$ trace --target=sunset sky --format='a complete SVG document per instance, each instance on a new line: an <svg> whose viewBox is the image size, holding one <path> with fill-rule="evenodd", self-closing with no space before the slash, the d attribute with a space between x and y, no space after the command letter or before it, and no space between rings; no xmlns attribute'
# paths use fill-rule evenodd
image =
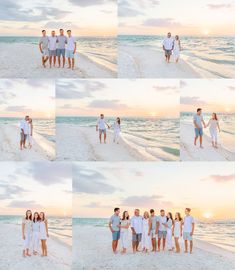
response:
<svg viewBox="0 0 235 270"><path fill-rule="evenodd" d="M214 112L231 113L235 113L235 80L198 80L181 80L181 112L194 112L198 107L202 107L204 112Z"/></svg>
<svg viewBox="0 0 235 270"><path fill-rule="evenodd" d="M235 182L235 164L231 162L224 163L222 167L220 162L214 162L212 167L210 162L206 162L200 163L200 170L197 162L177 163L152 163L148 162L139 164L135 163L108 163L98 162L92 164L88 163L77 163L74 165L73 200L73 213L74 217L95 217L106 218L112 215L114 207L120 207L121 211L128 210L132 217L134 208L140 208L141 212L154 208L157 214L162 207L167 211L184 213L184 208L188 207L192 208L192 215L198 219L235 219L235 200L234 196Z"/></svg>
<svg viewBox="0 0 235 270"><path fill-rule="evenodd" d="M131 34L164 35L169 31L179 35L215 36L234 35L235 31L234 27L235 23L235 19L234 15L235 9L235 2L226 0L195 0L191 1L187 0L138 0L134 1L128 0L119 0L119 34Z"/></svg>
<svg viewBox="0 0 235 270"><path fill-rule="evenodd" d="M26 210L30 209L33 211L45 211L46 215L61 216L67 216L71 215L72 189L72 173L70 165L63 163L52 163L46 162L31 163L23 162L1 162L0 165L0 215L24 215Z"/></svg>
<svg viewBox="0 0 235 270"><path fill-rule="evenodd" d="M6 79L2 79L0 82L0 117L23 117L29 114L33 118L54 118L55 112L55 88L53 80L42 80L38 79L34 80L28 80L18 79L12 80Z"/></svg>
<svg viewBox="0 0 235 270"><path fill-rule="evenodd" d="M57 116L96 116L103 112L107 116L128 116L157 117L179 117L179 82L176 80L115 80L115 84L113 80L68 80L64 79L57 82L56 92L57 90Z"/></svg>
<svg viewBox="0 0 235 270"><path fill-rule="evenodd" d="M28 1L28 0L5 0L1 3L0 16L0 32L2 36L37 36L41 35L41 30L45 29L49 30L62 28L66 29L71 28L74 35L85 36L95 35L96 36L105 36L116 35L117 31L117 5L115 0L53 0L49 1L45 0Z"/></svg>

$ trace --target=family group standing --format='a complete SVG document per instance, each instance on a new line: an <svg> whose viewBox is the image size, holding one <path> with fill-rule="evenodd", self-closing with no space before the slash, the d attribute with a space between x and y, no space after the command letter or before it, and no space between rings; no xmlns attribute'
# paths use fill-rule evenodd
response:
<svg viewBox="0 0 235 270"><path fill-rule="evenodd" d="M175 219L170 211L166 215L164 209L160 210L160 215L156 217L154 209L151 209L150 212L145 211L142 217L140 214L140 210L135 208L133 217L130 218L128 211L124 211L121 218L120 215L120 208L115 208L114 213L111 217L109 223L109 227L112 234L112 249L115 254L117 253L118 243L121 239L122 255L127 252L129 237L129 228L131 228L132 236L132 247L133 253L140 252L139 246L141 242L142 252L147 253L151 250L154 252L160 252L162 245L162 250L165 251L166 245L169 252L175 251L176 253L180 253L180 248L179 239L183 236L185 248L184 252L188 254L188 241L190 254L192 254L193 248L193 237L195 226L194 218L190 215L191 209L186 207L185 211L185 215L184 219L179 212L175 213ZM173 245L173 237L175 242Z"/></svg>

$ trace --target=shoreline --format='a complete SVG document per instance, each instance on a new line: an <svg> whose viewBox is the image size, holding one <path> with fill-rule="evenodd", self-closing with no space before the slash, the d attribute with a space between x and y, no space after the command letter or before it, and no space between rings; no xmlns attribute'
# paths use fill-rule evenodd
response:
<svg viewBox="0 0 235 270"><path fill-rule="evenodd" d="M38 45L30 43L22 43L0 43L0 57L2 61L0 65L0 77L3 78L45 78L113 78L117 77L117 74L103 66L93 61L83 54L79 52L79 47L75 56L75 69L73 70L67 68L67 60L66 63L65 68L52 67L50 70L48 61L47 63L47 68L43 68L41 62L41 55L39 50Z"/></svg>
<svg viewBox="0 0 235 270"><path fill-rule="evenodd" d="M235 262L234 253L217 247L207 242L195 239L193 254L185 254L183 251L183 242L180 238L181 252L179 254L167 252L169 251L144 254L142 252L135 254L132 253L131 244L131 232L129 232L128 239L128 245L127 254L121 256L120 251L116 256L112 252L111 245L112 237L108 227L99 227L76 225L73 228L74 247L73 252L73 265L74 269L86 269L90 264L95 264L97 268L102 267L103 270L110 269L122 268L127 265L131 265L133 269L143 269L143 267L153 270L160 265L164 265L164 269L169 270L183 270L192 269L203 269L216 270L225 269L227 270L235 268ZM121 249L119 242L118 251ZM90 244L92 240L92 246Z"/></svg>
<svg viewBox="0 0 235 270"><path fill-rule="evenodd" d="M147 48L126 46L120 45L118 48L118 78L181 78L202 78L202 75L197 72L189 63L181 57L180 61L177 64L173 62L173 58L171 58L171 62L168 64L165 62L164 53L159 51Z"/></svg>
<svg viewBox="0 0 235 270"><path fill-rule="evenodd" d="M3 143L2 143L0 147L0 151L1 155L0 160L5 161L36 161L51 160L51 161L55 159L55 144L36 132L34 130L33 139L33 145L31 149L20 150L20 129L14 124L0 124L0 138Z"/></svg>
<svg viewBox="0 0 235 270"><path fill-rule="evenodd" d="M48 257L34 256L33 255L29 258L22 258L22 250L23 242L21 238L21 233L20 226L13 224L4 224L0 223L0 236L4 243L1 250L2 257L0 263L0 269L4 269L15 270L21 269L28 270L33 269L37 270L46 269L50 269L67 270L71 269L71 262L72 248L65 244L60 243L58 240L53 237L50 237L47 242L48 250Z"/></svg>
<svg viewBox="0 0 235 270"><path fill-rule="evenodd" d="M211 140L207 130L204 131L203 140L203 149L199 149L199 138L195 147L194 143L194 129L193 124L186 123L182 121L181 120L180 127L180 159L183 161L235 161L235 153L228 151L228 147L224 147L222 143L220 137L218 140L218 149L213 148L211 145ZM228 142L228 137L227 140Z"/></svg>
<svg viewBox="0 0 235 270"><path fill-rule="evenodd" d="M92 161L162 161L168 158L168 160L180 158L164 152L159 148L159 155L162 154L162 158L155 156L145 147L136 144L130 140L130 136L125 134L121 135L120 139L119 144L113 143L113 131L107 131L107 142L105 145L104 143L100 144L98 136L98 132L96 132L95 127L82 127L75 124L64 124L60 123L56 125L57 147L57 154L56 161L67 160ZM64 130L66 130L66 136Z"/></svg>

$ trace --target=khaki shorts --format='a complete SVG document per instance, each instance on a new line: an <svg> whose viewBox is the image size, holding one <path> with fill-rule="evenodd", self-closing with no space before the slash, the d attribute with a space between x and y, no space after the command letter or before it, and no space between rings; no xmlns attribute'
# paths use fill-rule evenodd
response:
<svg viewBox="0 0 235 270"><path fill-rule="evenodd" d="M22 132L20 134L20 139L21 141L25 141L27 139L27 135Z"/></svg>

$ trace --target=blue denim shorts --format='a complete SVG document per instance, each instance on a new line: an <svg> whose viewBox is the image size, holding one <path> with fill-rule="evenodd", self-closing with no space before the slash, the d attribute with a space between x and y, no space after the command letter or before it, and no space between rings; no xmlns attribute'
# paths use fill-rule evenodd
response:
<svg viewBox="0 0 235 270"><path fill-rule="evenodd" d="M74 58L74 51L72 50L66 50L66 57L69 58Z"/></svg>
<svg viewBox="0 0 235 270"><path fill-rule="evenodd" d="M57 51L56 52L58 57L60 57L62 55L64 58L65 56L65 49L57 49Z"/></svg>
<svg viewBox="0 0 235 270"><path fill-rule="evenodd" d="M112 234L113 241L116 241L120 239L120 231L114 231Z"/></svg>
<svg viewBox="0 0 235 270"><path fill-rule="evenodd" d="M203 129L201 128L197 129L199 128L195 128L195 133L196 137L201 136L203 136Z"/></svg>

